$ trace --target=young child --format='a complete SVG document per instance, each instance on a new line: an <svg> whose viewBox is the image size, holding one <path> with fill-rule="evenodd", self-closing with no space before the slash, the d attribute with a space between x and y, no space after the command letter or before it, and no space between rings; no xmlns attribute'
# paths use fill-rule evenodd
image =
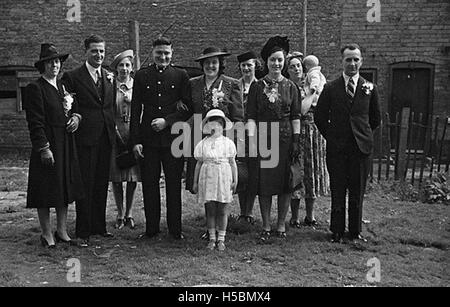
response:
<svg viewBox="0 0 450 307"><path fill-rule="evenodd" d="M305 114L309 109L311 105L316 106L318 98L321 93L326 82L326 78L321 72L321 68L319 65L319 61L317 57L313 55L309 55L304 58L303 63L305 67L307 73L306 75L304 89L305 89L306 97L302 103L302 114ZM303 112L304 108L306 112Z"/></svg>
<svg viewBox="0 0 450 307"><path fill-rule="evenodd" d="M217 240L217 249L223 251L225 248L225 238L228 219L227 206L233 199L233 195L236 191L238 177L235 159L236 153L236 147L232 140L223 135L223 131L232 128L231 122L220 109L212 109L207 113L205 118L202 123L203 131L210 134L197 144L194 151L194 156L197 161L194 175L193 192L197 194L199 203L205 204L205 209L209 239L206 249L213 250L216 246L216 238Z"/></svg>

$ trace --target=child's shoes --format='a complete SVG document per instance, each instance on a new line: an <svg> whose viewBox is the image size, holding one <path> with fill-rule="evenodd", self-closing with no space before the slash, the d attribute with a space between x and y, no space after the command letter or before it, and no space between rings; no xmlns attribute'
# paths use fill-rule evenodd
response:
<svg viewBox="0 0 450 307"><path fill-rule="evenodd" d="M220 251L224 251L226 248L225 243L224 245L224 241L218 241L217 246L218 250Z"/></svg>
<svg viewBox="0 0 450 307"><path fill-rule="evenodd" d="M210 240L208 243L206 248L209 250L214 250L215 246L215 242L214 240Z"/></svg>

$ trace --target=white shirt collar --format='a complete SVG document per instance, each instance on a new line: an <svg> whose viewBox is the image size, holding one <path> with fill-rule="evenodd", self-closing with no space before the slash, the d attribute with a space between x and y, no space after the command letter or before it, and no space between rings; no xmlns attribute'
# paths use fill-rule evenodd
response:
<svg viewBox="0 0 450 307"><path fill-rule="evenodd" d="M352 78L354 82L354 83L356 87L359 77L359 73L355 74ZM343 72L343 77L345 82L345 86L347 86L348 82L349 82L350 76L348 76L344 73Z"/></svg>
<svg viewBox="0 0 450 307"><path fill-rule="evenodd" d="M102 75L101 72L101 66L97 68L95 68L86 61L85 63L88 70L95 83L97 80L96 70L97 71L98 71L100 76Z"/></svg>

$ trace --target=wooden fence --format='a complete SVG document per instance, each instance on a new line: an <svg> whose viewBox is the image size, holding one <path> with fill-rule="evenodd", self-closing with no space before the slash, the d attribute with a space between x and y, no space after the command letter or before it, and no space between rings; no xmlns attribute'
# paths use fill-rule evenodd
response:
<svg viewBox="0 0 450 307"><path fill-rule="evenodd" d="M446 116L431 115L426 118L421 114L415 114L408 108L403 108L401 113L397 113L393 120L387 112L383 117L381 126L375 132L375 146L373 163L370 175L372 181L375 180L379 181L393 179L403 181L409 181L411 184L421 186L425 178L429 177L438 172L448 172L450 159L450 137L447 136L450 124L450 117Z"/></svg>

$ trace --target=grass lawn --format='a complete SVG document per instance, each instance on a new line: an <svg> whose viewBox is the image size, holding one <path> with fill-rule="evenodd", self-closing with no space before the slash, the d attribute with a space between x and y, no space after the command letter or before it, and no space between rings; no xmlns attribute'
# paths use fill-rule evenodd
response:
<svg viewBox="0 0 450 307"><path fill-rule="evenodd" d="M22 162L18 164L8 163L0 164L0 286L183 286L208 285L259 286L449 286L449 249L450 243L449 206L441 204L427 204L402 201L381 186L372 185L365 201L363 233L368 239L368 243L331 244L329 231L330 197L319 198L315 215L322 225L317 229L304 228L298 229L288 228L287 240L272 238L267 244L261 244L257 239L261 229L259 205L255 205L254 213L258 221L254 227L247 227L248 233L238 234L231 231L240 227L232 218L230 225L231 229L227 234L227 249L223 252L205 250L206 242L199 239L205 228L204 211L189 192L183 191L183 231L188 239L180 242L168 238L165 217L165 201L163 192L162 208L161 235L151 239L137 239L138 235L145 231L141 188L138 184L134 214L138 226L134 231L124 227L121 231L113 229L116 212L111 190L107 210L108 228L116 237L108 239L92 236L90 247L84 249L60 245L54 250L45 249L39 245L40 230L36 210L25 209L27 172ZM69 268L67 261L76 257L81 263L81 283L69 283L66 278ZM375 257L380 261L381 277L379 282L369 282L366 277L371 267L366 264ZM74 232L75 208L73 204L69 208L70 233ZM230 214L238 215L238 202L233 202ZM274 223L277 206L273 206Z"/></svg>

